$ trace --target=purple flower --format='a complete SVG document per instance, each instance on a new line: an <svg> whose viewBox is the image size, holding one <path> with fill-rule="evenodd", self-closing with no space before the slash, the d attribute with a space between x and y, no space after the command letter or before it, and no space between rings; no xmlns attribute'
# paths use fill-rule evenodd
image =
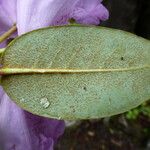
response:
<svg viewBox="0 0 150 150"><path fill-rule="evenodd" d="M75 19L77 23L98 25L99 24L101 20L107 20L109 16L109 13L107 9L101 4L102 0L1 0L0 3L0 34L4 33L5 32L15 23L17 23L18 31L19 35L29 31L43 27L46 27L52 25L61 25L68 24L68 22L69 18L73 18Z"/></svg>
<svg viewBox="0 0 150 150"><path fill-rule="evenodd" d="M11 36L21 35L26 32L36 29L53 25L61 25L68 24L68 20L71 18L75 19L77 23L88 24L92 24L97 25L103 20L108 19L109 14L106 8L101 4L102 0L0 0L0 36L4 33L9 29L16 23L17 27L17 33ZM23 110L11 101L0 86L0 149L7 150L52 150L54 144L57 140L59 136L63 133L65 125L63 121L54 120L41 117L32 114ZM4 47L5 43L1 43L0 47Z"/></svg>

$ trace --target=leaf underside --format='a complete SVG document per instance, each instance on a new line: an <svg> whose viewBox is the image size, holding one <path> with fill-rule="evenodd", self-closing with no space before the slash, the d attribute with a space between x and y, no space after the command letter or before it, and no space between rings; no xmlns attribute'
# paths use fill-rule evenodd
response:
<svg viewBox="0 0 150 150"><path fill-rule="evenodd" d="M4 70L1 82L5 90L12 100L24 109L41 116L60 119L81 119L98 118L115 115L126 111L137 106L150 98L150 43L149 41L126 32L101 27L72 25L72 26L51 27L34 31L26 34L16 39L6 48L2 62L3 66L2 70ZM55 72L42 72L38 73L38 70L44 70L58 70ZM18 69L21 70L19 74L15 71ZM31 70L25 73L25 69ZM10 72L10 74L6 74L6 70ZM65 72L61 72L60 70L65 70ZM68 70L71 70L75 72L69 72ZM107 71L99 71L101 70L109 70ZM98 71L91 71L93 70L100 70Z"/></svg>

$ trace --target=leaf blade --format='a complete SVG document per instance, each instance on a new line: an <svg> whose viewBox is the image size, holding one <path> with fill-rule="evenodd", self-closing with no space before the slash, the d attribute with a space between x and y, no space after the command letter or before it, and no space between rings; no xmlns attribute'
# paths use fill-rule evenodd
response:
<svg viewBox="0 0 150 150"><path fill-rule="evenodd" d="M24 108L36 114L53 118L72 119L79 119L96 118L109 116L123 112L135 107L144 101L150 99L150 89L149 85L150 81L150 72L149 67L143 69L118 72L96 72L98 73L85 72L70 74L66 74L63 72L54 72L51 74L35 74L36 72L29 74L3 76L2 83L6 91L15 102ZM76 26L67 26L65 27L49 28L36 31L25 35L15 41L6 49L3 62L5 68L29 68L33 69L38 68L43 69L43 68L60 70L61 69L70 69L74 70L78 69L83 70L95 70L99 69L106 70L120 68L124 69L129 68L140 68L150 65L149 55L150 49L150 43L146 40L125 32L103 28ZM46 108L42 107L44 106L49 106Z"/></svg>

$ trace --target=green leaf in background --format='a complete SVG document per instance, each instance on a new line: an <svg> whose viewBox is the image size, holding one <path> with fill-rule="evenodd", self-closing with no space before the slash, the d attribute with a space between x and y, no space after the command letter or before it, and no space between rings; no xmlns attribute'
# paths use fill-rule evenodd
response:
<svg viewBox="0 0 150 150"><path fill-rule="evenodd" d="M0 71L3 74L1 83L7 93L13 101L23 108L35 114L52 118L65 119L78 119L99 118L119 114L137 106L150 98L150 43L149 41L126 32L101 27L72 25L73 26L53 27L37 30L26 34L13 41L6 49L2 61L3 67Z"/></svg>

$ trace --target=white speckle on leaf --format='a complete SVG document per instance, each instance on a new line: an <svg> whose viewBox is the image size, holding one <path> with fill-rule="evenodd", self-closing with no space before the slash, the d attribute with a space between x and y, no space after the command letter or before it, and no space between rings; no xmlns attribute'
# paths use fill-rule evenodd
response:
<svg viewBox="0 0 150 150"><path fill-rule="evenodd" d="M26 101L23 97L22 99L21 97L20 102L26 102Z"/></svg>
<svg viewBox="0 0 150 150"><path fill-rule="evenodd" d="M43 107L44 108L48 108L50 104L50 103L47 98L42 98L41 100L40 98L40 103Z"/></svg>

